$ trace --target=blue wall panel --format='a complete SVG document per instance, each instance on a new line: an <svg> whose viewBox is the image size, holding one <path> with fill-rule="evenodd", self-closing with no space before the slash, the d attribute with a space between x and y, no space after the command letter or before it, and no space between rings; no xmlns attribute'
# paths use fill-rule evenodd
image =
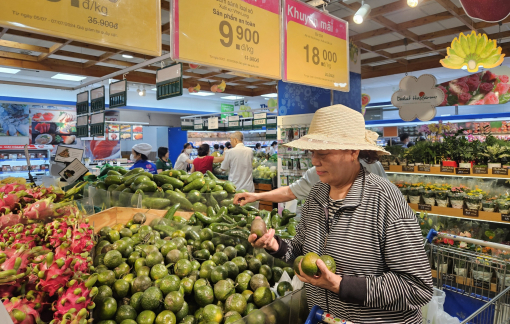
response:
<svg viewBox="0 0 510 324"><path fill-rule="evenodd" d="M350 72L350 92L334 91L333 100L333 104L341 104L348 107L353 109L361 113L361 74Z"/></svg>
<svg viewBox="0 0 510 324"><path fill-rule="evenodd" d="M326 89L279 81L278 86L278 98L279 116L314 113L319 109L325 107L330 106L331 98L331 91Z"/></svg>
<svg viewBox="0 0 510 324"><path fill-rule="evenodd" d="M188 141L187 136L187 131L182 131L180 127L173 127L168 129L168 139L169 157L174 166L178 157L181 153L184 145Z"/></svg>

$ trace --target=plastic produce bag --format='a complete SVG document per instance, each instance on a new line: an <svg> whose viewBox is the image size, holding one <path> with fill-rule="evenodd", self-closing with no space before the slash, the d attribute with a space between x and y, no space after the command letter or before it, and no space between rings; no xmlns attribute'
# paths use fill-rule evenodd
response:
<svg viewBox="0 0 510 324"><path fill-rule="evenodd" d="M294 291L301 289L304 285L304 283L295 275L292 279L291 284Z"/></svg>
<svg viewBox="0 0 510 324"><path fill-rule="evenodd" d="M451 316L444 311L443 307L445 300L446 296L445 292L438 289L434 287L434 292L431 301L426 305L422 309L422 324L459 324L460 322L458 318Z"/></svg>

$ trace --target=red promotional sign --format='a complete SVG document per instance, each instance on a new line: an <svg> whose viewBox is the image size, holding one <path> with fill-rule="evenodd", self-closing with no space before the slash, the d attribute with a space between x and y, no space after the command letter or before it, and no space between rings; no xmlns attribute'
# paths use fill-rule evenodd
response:
<svg viewBox="0 0 510 324"><path fill-rule="evenodd" d="M349 88L349 59L348 26L347 22L328 14L297 0L285 0L283 8L284 21L283 26L284 53L283 60L283 80L291 82L348 92Z"/></svg>

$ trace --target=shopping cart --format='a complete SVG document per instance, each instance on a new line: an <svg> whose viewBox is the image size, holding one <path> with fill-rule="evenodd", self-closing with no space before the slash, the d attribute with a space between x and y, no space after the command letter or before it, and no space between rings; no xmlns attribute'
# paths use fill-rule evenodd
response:
<svg viewBox="0 0 510 324"><path fill-rule="evenodd" d="M439 233L432 229L424 241L431 244L427 248L433 268L433 276L438 288L445 293L444 311L450 315L459 318L462 324L510 324L510 263L502 256L510 254L510 246L444 233ZM436 245L431 242L436 237L445 240L447 244ZM454 241L462 243L457 247L453 245ZM470 251L466 247L471 247Z"/></svg>

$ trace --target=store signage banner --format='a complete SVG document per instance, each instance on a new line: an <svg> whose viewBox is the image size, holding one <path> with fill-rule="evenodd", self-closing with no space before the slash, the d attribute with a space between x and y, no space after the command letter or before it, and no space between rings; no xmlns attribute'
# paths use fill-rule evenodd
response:
<svg viewBox="0 0 510 324"><path fill-rule="evenodd" d="M440 106L447 106L482 105L505 104L510 101L510 95L509 91L510 87L509 79L510 71L509 67L504 66L474 74L442 83L436 87L444 92L445 97Z"/></svg>
<svg viewBox="0 0 510 324"><path fill-rule="evenodd" d="M233 114L235 107L234 105L228 104L221 104L221 110L222 114L221 115L221 119L225 119L229 116L233 115Z"/></svg>
<svg viewBox="0 0 510 324"><path fill-rule="evenodd" d="M400 117L405 121L412 121L417 118L422 121L428 121L434 118L436 114L436 106L439 106L443 102L444 94L441 90L436 88L436 79L433 75L425 74L417 78L413 76L405 76L400 82L399 87L400 89L393 94L391 101L394 106L398 108Z"/></svg>
<svg viewBox="0 0 510 324"><path fill-rule="evenodd" d="M138 53L157 56L161 56L161 13L160 0L139 0L133 1L101 0L16 0L14 1L2 1L2 8L0 12L0 26L26 31L32 33L38 33L100 45Z"/></svg>
<svg viewBox="0 0 510 324"><path fill-rule="evenodd" d="M173 51L172 58L176 60L224 68L256 75L279 79L281 75L280 66L280 0L258 0L173 0L173 15L170 20L173 25L172 46Z"/></svg>
<svg viewBox="0 0 510 324"><path fill-rule="evenodd" d="M285 0L283 11L283 39L284 43L283 68L283 81L291 82L347 92L349 92L349 61L348 22L328 14L297 0Z"/></svg>
<svg viewBox="0 0 510 324"><path fill-rule="evenodd" d="M0 138L3 136L29 136L30 123L29 114L29 106L21 104L1 103L0 106Z"/></svg>

